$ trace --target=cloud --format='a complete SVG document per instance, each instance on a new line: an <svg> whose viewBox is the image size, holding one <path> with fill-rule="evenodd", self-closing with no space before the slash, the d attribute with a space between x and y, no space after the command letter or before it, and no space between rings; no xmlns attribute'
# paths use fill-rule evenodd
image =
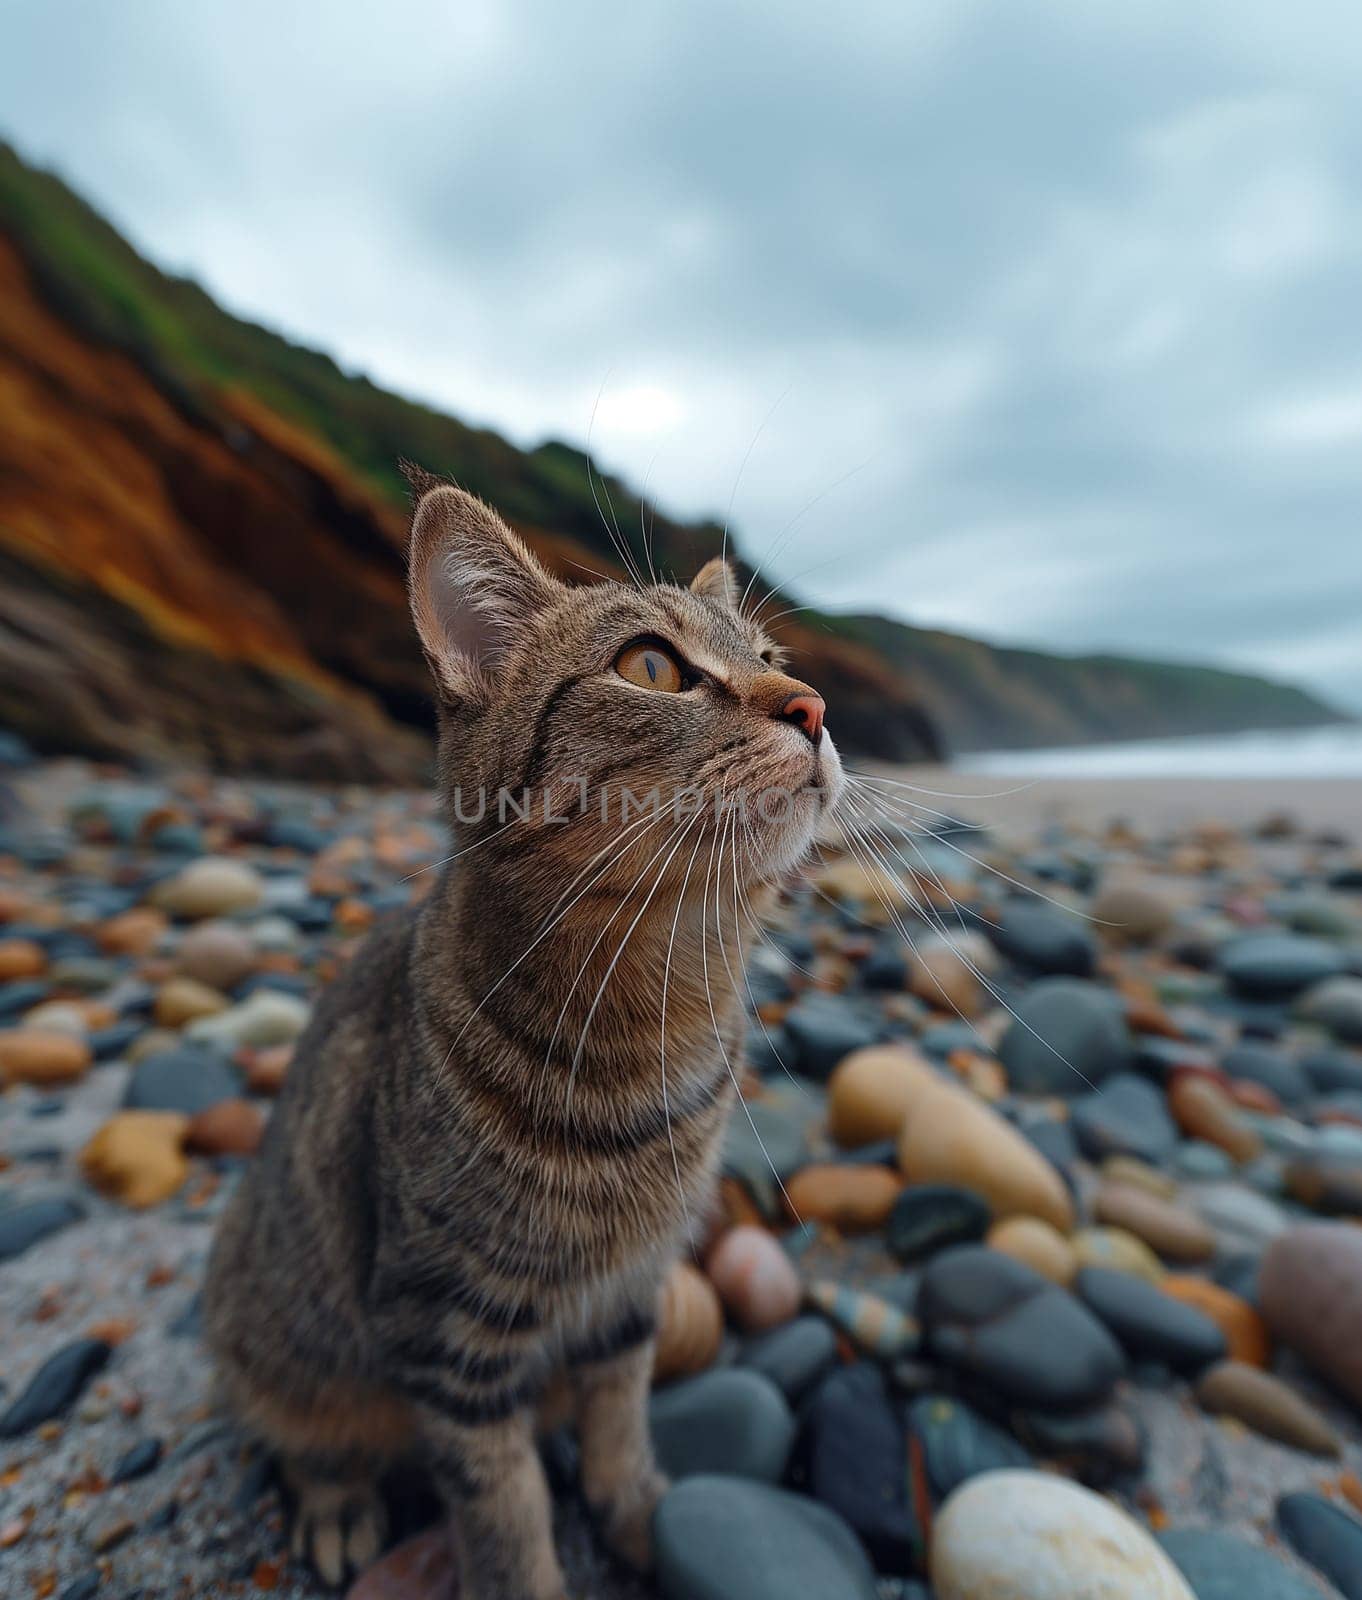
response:
<svg viewBox="0 0 1362 1600"><path fill-rule="evenodd" d="M136 18L78 0L33 0L8 19L0 92L8 132L31 154L54 162L158 259L196 274L231 306L333 350L346 364L530 441L588 433L604 458L684 512L733 513L743 544L813 596L1060 648L1106 648L1222 659L1302 676L1362 706L1362 541L1356 534L1360 378L1350 347L1362 243L1362 115L1351 74L1362 23L1343 5L1115 3L1097 9L942 0L830 10L813 4L576 5L396 0L380 13L349 0L314 9L243 0L229 11L144 0Z"/></svg>

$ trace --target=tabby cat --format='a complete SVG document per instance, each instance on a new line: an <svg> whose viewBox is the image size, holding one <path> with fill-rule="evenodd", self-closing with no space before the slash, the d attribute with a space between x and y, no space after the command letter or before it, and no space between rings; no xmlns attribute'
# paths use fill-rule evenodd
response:
<svg viewBox="0 0 1362 1600"><path fill-rule="evenodd" d="M378 1478L404 1458L423 1462L450 1506L463 1600L558 1600L564 1593L536 1436L537 1412L551 1384L568 1389L580 1432L582 1489L612 1549L641 1570L651 1563L651 1514L666 1485L653 1460L646 1413L658 1286L712 1201L720 1136L735 1098L743 1034L742 960L757 917L804 853L844 781L819 696L783 671L776 646L743 611L730 567L714 559L688 588L642 581L569 587L550 576L490 508L455 487L420 477L409 551L409 599L439 699L439 785L459 849L419 907L379 926L322 999L298 1049L260 1155L236 1191L216 1237L204 1299L207 1330L230 1406L278 1455L295 1504L293 1550L334 1586L374 1559L386 1539Z"/></svg>

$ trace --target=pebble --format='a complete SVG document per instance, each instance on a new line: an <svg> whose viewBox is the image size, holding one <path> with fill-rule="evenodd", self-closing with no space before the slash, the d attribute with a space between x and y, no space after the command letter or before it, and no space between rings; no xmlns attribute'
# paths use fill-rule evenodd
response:
<svg viewBox="0 0 1362 1600"><path fill-rule="evenodd" d="M1123 1155L1113 1155L1103 1160L1101 1168L1102 1178L1113 1183L1120 1183L1142 1189L1162 1199L1171 1200L1177 1196L1177 1183L1171 1176L1152 1167L1137 1158Z"/></svg>
<svg viewBox="0 0 1362 1600"><path fill-rule="evenodd" d="M76 1341L58 1350L41 1365L21 1392L0 1416L0 1438L12 1438L28 1433L40 1424L60 1416L74 1404L91 1378L105 1366L112 1352L112 1346L104 1340L88 1338Z"/></svg>
<svg viewBox="0 0 1362 1600"><path fill-rule="evenodd" d="M1260 1251L1289 1225L1282 1209L1274 1200L1233 1183L1216 1183L1189 1190L1186 1199L1215 1229L1223 1244L1237 1244L1250 1251Z"/></svg>
<svg viewBox="0 0 1362 1600"><path fill-rule="evenodd" d="M938 1074L919 1053L899 1045L880 1045L856 1051L839 1064L828 1082L828 1129L834 1141L851 1149L886 1138L896 1139L911 1105L922 1086L936 1081Z"/></svg>
<svg viewBox="0 0 1362 1600"><path fill-rule="evenodd" d="M1362 1522L1349 1511L1308 1492L1285 1495L1277 1505L1277 1521L1282 1533L1300 1556L1327 1576L1337 1587L1346 1600L1362 1600Z"/></svg>
<svg viewBox="0 0 1362 1600"><path fill-rule="evenodd" d="M107 920L96 931L96 940L101 950L108 954L140 957L152 953L163 938L169 925L168 918L161 912L150 906L138 906L117 914Z"/></svg>
<svg viewBox="0 0 1362 1600"><path fill-rule="evenodd" d="M1080 979L1055 978L1031 984L1015 1006L1015 1017L1000 1041L999 1053L1013 1091L1040 1094L1074 1095L1096 1086L1110 1075L1129 1069L1133 1052L1119 997L1096 983Z"/></svg>
<svg viewBox="0 0 1362 1600"><path fill-rule="evenodd" d="M977 1242L983 1239L990 1225L991 1211L986 1201L970 1190L949 1185L927 1183L903 1189L896 1198L887 1222L886 1241L891 1254L905 1264L921 1260L952 1246Z"/></svg>
<svg viewBox="0 0 1362 1600"><path fill-rule="evenodd" d="M1161 938L1172 926L1176 907L1171 897L1152 884L1127 880L1105 880L1089 908L1096 931L1101 939L1120 944L1150 944Z"/></svg>
<svg viewBox="0 0 1362 1600"><path fill-rule="evenodd" d="M1040 975L1086 978L1092 973L1096 959L1096 943L1080 913L1067 912L1038 899L1015 896L1005 902L997 923L984 923L984 930L1000 953L1020 967Z"/></svg>
<svg viewBox="0 0 1362 1600"><path fill-rule="evenodd" d="M738 1364L761 1374L775 1384L792 1404L800 1401L837 1362L837 1339L834 1330L822 1316L803 1315L784 1326L753 1338L744 1345L738 1357Z"/></svg>
<svg viewBox="0 0 1362 1600"><path fill-rule="evenodd" d="M914 1401L908 1410L908 1435L921 1451L928 1484L934 1504L945 1500L961 1484L985 1472L1009 1468L1029 1468L1032 1464L1029 1452L1008 1433L983 1418L958 1399L940 1395L926 1395Z"/></svg>
<svg viewBox="0 0 1362 1600"><path fill-rule="evenodd" d="M1299 1064L1279 1050L1264 1044L1249 1040L1235 1045L1221 1058L1220 1069L1229 1079L1266 1088L1282 1105L1296 1106L1308 1098L1311 1088L1308 1077Z"/></svg>
<svg viewBox="0 0 1362 1600"><path fill-rule="evenodd" d="M1020 1440L1046 1462L1057 1464L1092 1486L1137 1476L1145 1466L1146 1436L1135 1417L1115 1403L1072 1414L1014 1410L1009 1419Z"/></svg>
<svg viewBox="0 0 1362 1600"><path fill-rule="evenodd" d="M1321 1600L1320 1590L1267 1549L1219 1529L1178 1529L1159 1534L1159 1542L1190 1584L1198 1600Z"/></svg>
<svg viewBox="0 0 1362 1600"><path fill-rule="evenodd" d="M1201 1377L1196 1388L1196 1397L1205 1410L1232 1417L1262 1434L1309 1453L1336 1458L1342 1452L1339 1437L1321 1413L1275 1376L1254 1366L1228 1360L1215 1365Z"/></svg>
<svg viewBox="0 0 1362 1600"><path fill-rule="evenodd" d="M259 873L247 863L226 858L206 857L188 864L173 876L158 884L152 895L152 903L170 916L187 921L195 921L253 910L261 903L264 895L264 883Z"/></svg>
<svg viewBox="0 0 1362 1600"><path fill-rule="evenodd" d="M653 1377L659 1381L699 1372L711 1366L718 1355L723 1333L723 1314L717 1293L708 1279L689 1263L675 1262L659 1293Z"/></svg>
<svg viewBox="0 0 1362 1600"><path fill-rule="evenodd" d="M802 998L786 1013L783 1026L795 1052L794 1070L816 1080L827 1080L839 1064L849 1055L874 1043L878 1029L868 1017L852 1008L843 997L814 990Z"/></svg>
<svg viewBox="0 0 1362 1600"><path fill-rule="evenodd" d="M1077 1485L1043 1473L1007 1469L971 1479L950 1498L935 1520L929 1574L938 1600L1113 1600L1197 1600L1173 1564L1145 1530L1109 1501Z"/></svg>
<svg viewBox="0 0 1362 1600"><path fill-rule="evenodd" d="M1178 1132L1160 1090L1145 1079L1129 1073L1117 1073L1098 1090L1073 1102L1072 1127L1078 1146L1090 1160L1101 1162L1110 1157L1129 1156L1156 1167L1170 1159L1178 1144Z"/></svg>
<svg viewBox="0 0 1362 1600"><path fill-rule="evenodd" d="M998 1114L965 1090L941 1081L918 1093L898 1140L900 1170L911 1184L940 1183L969 1189L988 1202L996 1219L1020 1214L1039 1217L1066 1234L1073 1226L1072 1201L1060 1175L1029 1141Z"/></svg>
<svg viewBox="0 0 1362 1600"><path fill-rule="evenodd" d="M83 1218L86 1214L86 1206L72 1195L54 1194L34 1199L0 1206L0 1263L16 1258L41 1240Z"/></svg>
<svg viewBox="0 0 1362 1600"><path fill-rule="evenodd" d="M0 983L39 977L45 972L48 966L48 954L41 945L31 940L19 938L0 939Z"/></svg>
<svg viewBox="0 0 1362 1600"><path fill-rule="evenodd" d="M119 1112L102 1127L80 1152L80 1167L88 1181L104 1193L137 1210L154 1206L179 1191L188 1175L189 1165L181 1147L190 1119L177 1112L136 1110Z"/></svg>
<svg viewBox="0 0 1362 1600"><path fill-rule="evenodd" d="M1259 1306L1272 1335L1301 1354L1356 1403L1362 1406L1362 1230L1345 1223L1318 1222L1294 1226L1276 1238L1263 1256L1259 1281Z"/></svg>
<svg viewBox="0 0 1362 1600"><path fill-rule="evenodd" d="M1261 1152L1262 1138L1248 1123L1229 1095L1211 1079L1197 1074L1185 1074L1177 1077L1169 1089L1168 1102L1174 1119L1186 1134L1219 1147L1241 1164L1250 1161Z"/></svg>
<svg viewBox="0 0 1362 1600"><path fill-rule="evenodd" d="M189 1040L223 1045L233 1049L240 1046L260 1048L293 1042L303 1031L311 1015L311 1005L303 999L274 989L262 988L254 992L246 999L215 1015L201 1018L184 1029Z"/></svg>
<svg viewBox="0 0 1362 1600"><path fill-rule="evenodd" d="M1215 1322L1225 1336L1229 1357L1234 1361L1261 1368L1267 1367L1271 1359L1271 1343L1265 1323L1257 1310L1240 1296L1217 1284L1198 1277L1169 1274L1160 1286L1164 1294L1200 1312Z"/></svg>
<svg viewBox="0 0 1362 1600"><path fill-rule="evenodd" d="M1348 974L1324 980L1301 997L1298 1006L1299 1014L1308 1021L1329 1030L1338 1040L1346 1044L1362 1045L1362 976Z"/></svg>
<svg viewBox="0 0 1362 1600"><path fill-rule="evenodd" d="M709 1254L704 1267L725 1308L744 1331L756 1332L775 1327L790 1320L798 1309L802 1293L799 1277L786 1253L769 1233L756 1225L744 1224L728 1230Z"/></svg>
<svg viewBox="0 0 1362 1600"><path fill-rule="evenodd" d="M829 1281L815 1281L806 1290L808 1302L822 1312L859 1349L885 1361L916 1353L922 1332L916 1319L881 1296Z"/></svg>
<svg viewBox="0 0 1362 1600"><path fill-rule="evenodd" d="M195 979L183 975L169 979L158 990L153 1011L154 1019L159 1026L170 1029L179 1029L201 1018L212 1016L226 1009L229 1003L226 997Z"/></svg>
<svg viewBox="0 0 1362 1600"><path fill-rule="evenodd" d="M163 1449L161 1441L153 1437L146 1437L139 1440L125 1451L109 1474L110 1484L117 1484L143 1477L155 1469L161 1460Z"/></svg>
<svg viewBox="0 0 1362 1600"><path fill-rule="evenodd" d="M1343 972L1343 958L1335 947L1321 940L1295 935L1268 932L1247 934L1228 942L1219 950L1218 965L1232 991L1248 999L1273 1002L1290 1000L1313 986Z"/></svg>
<svg viewBox="0 0 1362 1600"><path fill-rule="evenodd" d="M191 1116L223 1101L240 1097L242 1078L220 1053L203 1046L180 1046L168 1051L158 1051L138 1061L129 1079L124 1098L124 1106L130 1110L174 1111Z"/></svg>
<svg viewBox="0 0 1362 1600"><path fill-rule="evenodd" d="M986 1009L988 997L984 982L978 974L985 969L983 964L967 953L942 943L930 944L919 943L908 975L910 992L934 1009L968 1019L978 1018Z"/></svg>
<svg viewBox="0 0 1362 1600"><path fill-rule="evenodd" d="M223 994L232 991L256 969L259 959L255 943L243 929L226 922L208 921L197 925L186 932L175 952L174 963L177 972Z"/></svg>
<svg viewBox="0 0 1362 1600"><path fill-rule="evenodd" d="M918 1304L927 1349L938 1361L964 1375L980 1381L1010 1403L1044 1409L1075 1410L1102 1402L1126 1368L1120 1348L1107 1330L1078 1300L1019 1262L981 1246L966 1246L937 1256L924 1271Z"/></svg>
<svg viewBox="0 0 1362 1600"><path fill-rule="evenodd" d="M441 1523L398 1544L364 1572L347 1591L345 1600L435 1600L454 1596L456 1577L453 1557L446 1527Z"/></svg>
<svg viewBox="0 0 1362 1600"><path fill-rule="evenodd" d="M1134 1234L1166 1260L1194 1264L1209 1260L1216 1251L1216 1233L1196 1212L1132 1186L1107 1182L1101 1185L1094 1200L1094 1214L1098 1222Z"/></svg>
<svg viewBox="0 0 1362 1600"><path fill-rule="evenodd" d="M882 1167L826 1164L812 1164L788 1179L785 1185L786 1210L794 1221L826 1224L846 1233L861 1233L878 1229L884 1225L902 1189L902 1183L897 1174Z"/></svg>
<svg viewBox="0 0 1362 1600"><path fill-rule="evenodd" d="M1158 1361L1179 1372L1198 1372L1227 1356L1228 1341L1218 1324L1198 1310L1167 1295L1137 1276L1109 1269L1087 1267L1079 1273L1074 1287L1078 1295L1111 1331L1134 1361Z"/></svg>
<svg viewBox="0 0 1362 1600"><path fill-rule="evenodd" d="M247 1156L254 1155L265 1132L266 1118L258 1107L242 1099L220 1101L198 1112L189 1122L184 1141L186 1149L202 1154Z"/></svg>
<svg viewBox="0 0 1362 1600"><path fill-rule="evenodd" d="M989 1248L1023 1262L1044 1277L1063 1287L1068 1287L1078 1271L1078 1259L1070 1242L1048 1223L1032 1217L1014 1217L995 1224L987 1235L986 1242Z"/></svg>
<svg viewBox="0 0 1362 1600"><path fill-rule="evenodd" d="M673 1480L704 1473L723 1472L772 1484L782 1480L796 1432L795 1418L781 1389L759 1373L742 1367L714 1370L673 1384L654 1395L650 1404L650 1424L659 1465Z"/></svg>
<svg viewBox="0 0 1362 1600"><path fill-rule="evenodd" d="M810 1498L739 1478L715 1475L690 1478L670 1490L659 1506L653 1523L658 1586L665 1600L792 1600L878 1600L874 1574L855 1535L837 1514Z"/></svg>
<svg viewBox="0 0 1362 1600"><path fill-rule="evenodd" d="M1134 1235L1118 1228L1085 1228L1072 1235L1071 1243L1080 1266L1106 1268L1132 1274L1154 1285L1159 1285L1166 1276L1166 1269L1148 1245Z"/></svg>
<svg viewBox="0 0 1362 1600"><path fill-rule="evenodd" d="M861 1363L837 1370L822 1383L808 1404L801 1443L803 1470L809 1493L838 1513L856 1533L881 1573L906 1575L920 1568L926 1537L911 1490L908 1442L900 1408L891 1398L884 1375L872 1364Z"/></svg>
<svg viewBox="0 0 1362 1600"><path fill-rule="evenodd" d="M42 1087L57 1087L78 1082L89 1069L93 1060L93 1053L87 1041L65 1032L35 1029L0 1031L0 1081L7 1087L22 1083Z"/></svg>

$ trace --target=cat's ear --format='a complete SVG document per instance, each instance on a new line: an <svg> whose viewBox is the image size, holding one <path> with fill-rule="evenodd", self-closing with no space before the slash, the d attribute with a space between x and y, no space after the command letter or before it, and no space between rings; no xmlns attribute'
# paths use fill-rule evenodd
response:
<svg viewBox="0 0 1362 1600"><path fill-rule="evenodd" d="M522 540L484 502L448 483L425 480L412 483L417 498L408 550L408 591L415 624L442 698L468 708L485 702L498 658L528 629L534 618L567 591L541 567Z"/></svg>
<svg viewBox="0 0 1362 1600"><path fill-rule="evenodd" d="M731 565L721 557L714 557L705 564L696 575L690 587L693 593L736 611L739 604L739 593L736 575Z"/></svg>

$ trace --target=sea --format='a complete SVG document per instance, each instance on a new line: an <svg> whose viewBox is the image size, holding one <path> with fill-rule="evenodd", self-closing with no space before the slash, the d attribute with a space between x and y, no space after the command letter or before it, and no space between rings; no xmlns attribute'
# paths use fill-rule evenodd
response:
<svg viewBox="0 0 1362 1600"><path fill-rule="evenodd" d="M1136 741L1068 747L974 753L955 758L951 765L961 772L1043 777L1116 778L1192 777L1213 778L1362 778L1362 722L1315 728Z"/></svg>

